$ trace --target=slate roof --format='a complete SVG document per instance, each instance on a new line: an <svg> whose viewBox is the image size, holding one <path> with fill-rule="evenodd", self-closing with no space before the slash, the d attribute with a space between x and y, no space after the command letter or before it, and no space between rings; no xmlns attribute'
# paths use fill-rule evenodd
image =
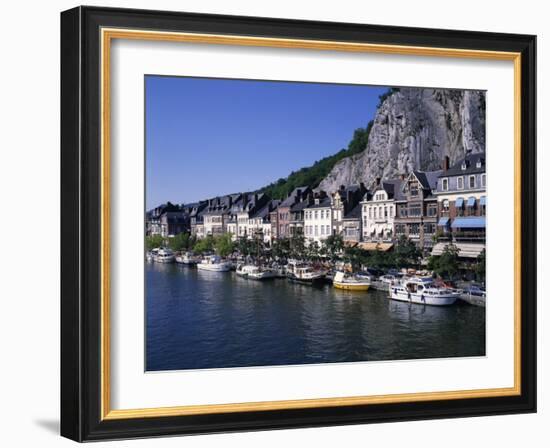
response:
<svg viewBox="0 0 550 448"><path fill-rule="evenodd" d="M452 165L447 171L442 171L439 177L459 176L465 174L471 174L482 173L486 171L486 156L484 152L480 153L472 154L465 155L467 156L460 160L456 164ZM462 169L462 165L465 161L466 167L465 171ZM479 160L481 162L481 166L478 169L477 164Z"/></svg>
<svg viewBox="0 0 550 448"><path fill-rule="evenodd" d="M300 187L298 187L293 190L286 199L285 198L279 206L282 207L289 207L293 205L296 201L296 197L298 196L298 193L301 193L310 187L304 186Z"/></svg>
<svg viewBox="0 0 550 448"><path fill-rule="evenodd" d="M362 209L362 204L358 204L344 216L343 220L360 219L361 219Z"/></svg>
<svg viewBox="0 0 550 448"><path fill-rule="evenodd" d="M313 203L304 208L312 209L319 208L324 208L331 207L331 200L329 197L325 197L319 201L319 204L317 204Z"/></svg>

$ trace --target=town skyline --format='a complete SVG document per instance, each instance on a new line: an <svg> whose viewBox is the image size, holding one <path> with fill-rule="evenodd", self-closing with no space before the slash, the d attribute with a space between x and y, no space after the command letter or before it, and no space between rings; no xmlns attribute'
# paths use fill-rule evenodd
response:
<svg viewBox="0 0 550 448"><path fill-rule="evenodd" d="M255 191L325 157L330 156L347 147L355 129L366 126L374 117L380 96L387 91L386 87L287 82L146 76L146 208L151 209L162 203L189 203L225 194ZM237 174L244 165L247 171L246 175ZM229 150L219 151L222 144Z"/></svg>

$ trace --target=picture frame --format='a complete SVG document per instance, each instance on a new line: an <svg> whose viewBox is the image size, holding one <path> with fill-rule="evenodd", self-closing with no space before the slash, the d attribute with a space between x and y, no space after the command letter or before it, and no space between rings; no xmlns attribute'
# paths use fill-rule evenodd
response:
<svg viewBox="0 0 550 448"><path fill-rule="evenodd" d="M537 264L536 187L536 36L525 35L354 24L91 7L78 7L61 13L61 436L80 441L337 425L536 412L536 268ZM340 52L512 61L514 65L514 150L514 232L515 276L510 293L514 298L514 387L505 388L329 398L212 405L130 409L111 409L110 347L110 248L115 236L110 233L111 136L110 45L116 39L195 42L204 45L233 45L257 48L277 48Z"/></svg>

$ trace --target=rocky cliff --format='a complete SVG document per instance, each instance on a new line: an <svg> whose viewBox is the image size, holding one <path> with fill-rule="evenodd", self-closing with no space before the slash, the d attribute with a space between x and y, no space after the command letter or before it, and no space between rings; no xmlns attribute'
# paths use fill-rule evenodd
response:
<svg viewBox="0 0 550 448"><path fill-rule="evenodd" d="M485 92L474 91L406 88L402 88L386 98L377 110L365 150L355 155L341 160L320 184L318 188L330 192L334 191L341 185L348 185L363 182L369 187L378 175L383 178L395 178L416 169L425 170L433 170L441 168L443 156L449 156L452 164L465 155L468 150L475 153L485 151Z"/></svg>

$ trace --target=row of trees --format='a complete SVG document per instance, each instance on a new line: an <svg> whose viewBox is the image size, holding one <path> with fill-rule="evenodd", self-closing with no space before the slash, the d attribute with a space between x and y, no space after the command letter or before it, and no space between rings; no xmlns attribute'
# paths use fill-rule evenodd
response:
<svg viewBox="0 0 550 448"><path fill-rule="evenodd" d="M230 234L224 234L217 236L209 236L203 239L198 240L193 236L188 233L181 233L170 238L165 238L159 235L151 235L146 237L146 249L150 250L161 247L168 247L175 251L184 251L191 250L196 253L201 254L214 252L223 257L227 256L234 252L235 246Z"/></svg>
<svg viewBox="0 0 550 448"><path fill-rule="evenodd" d="M214 252L224 258L237 250L243 256L270 258L281 260L296 259L314 262L325 260L332 262L342 261L351 264L355 271L363 265L380 269L399 269L404 267L411 268L418 267L422 258L422 253L413 242L405 237L400 238L392 251L384 252L379 250L367 251L358 246L350 247L345 245L342 237L338 235L332 235L326 238L321 244L314 242L307 244L304 235L295 235L289 238L276 239L269 248L260 237L249 239L245 237L232 242L232 235L228 233L216 236L209 236L199 240L187 233L181 233L171 238L166 238L156 235L146 237L146 246L148 250L160 247L169 247L175 251L191 250L199 254L210 253ZM451 279L456 279L466 268L459 256L460 249L452 244L448 244L441 255L429 257L427 267L440 277ZM485 281L485 249L479 256L474 265L469 265L467 270L473 270L478 281Z"/></svg>

